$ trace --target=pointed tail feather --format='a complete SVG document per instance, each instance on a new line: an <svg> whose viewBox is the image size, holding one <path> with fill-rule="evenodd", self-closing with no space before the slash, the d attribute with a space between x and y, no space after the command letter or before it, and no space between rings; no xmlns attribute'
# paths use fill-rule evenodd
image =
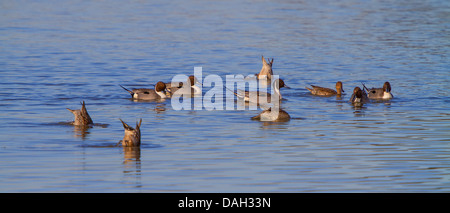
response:
<svg viewBox="0 0 450 213"><path fill-rule="evenodd" d="M242 96L230 89L225 86L226 89L232 92L234 92L232 93L239 97L243 97Z"/></svg>
<svg viewBox="0 0 450 213"><path fill-rule="evenodd" d="M364 85L366 84L362 83L364 89L368 92L369 92L369 89Z"/></svg>
<svg viewBox="0 0 450 213"><path fill-rule="evenodd" d="M123 89L127 91L132 95L134 94L132 91L126 88L119 84L119 86L123 88Z"/></svg>
<svg viewBox="0 0 450 213"><path fill-rule="evenodd" d="M127 124L119 118L119 119L122 123L124 128L128 130L135 130Z"/></svg>

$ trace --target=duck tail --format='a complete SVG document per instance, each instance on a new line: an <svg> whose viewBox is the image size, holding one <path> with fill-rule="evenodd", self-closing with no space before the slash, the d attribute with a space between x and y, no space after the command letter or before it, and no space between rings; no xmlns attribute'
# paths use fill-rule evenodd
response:
<svg viewBox="0 0 450 213"><path fill-rule="evenodd" d="M131 94L132 97L134 94L135 93L130 90L126 88L119 84L119 86Z"/></svg>
<svg viewBox="0 0 450 213"><path fill-rule="evenodd" d="M124 129L129 130L133 130L135 129L131 127L122 120L120 118L118 119L122 122Z"/></svg>
<svg viewBox="0 0 450 213"><path fill-rule="evenodd" d="M234 95L239 96L239 94L237 93L225 86L226 89L232 92L234 93L232 94L236 94Z"/></svg>
<svg viewBox="0 0 450 213"><path fill-rule="evenodd" d="M306 87L305 88L311 92L313 92L313 89Z"/></svg>
<svg viewBox="0 0 450 213"><path fill-rule="evenodd" d="M87 111L85 104L85 103L84 99L81 103L82 104L81 113L81 114L83 118L87 124L93 124L93 122L88 112Z"/></svg>
<svg viewBox="0 0 450 213"><path fill-rule="evenodd" d="M369 92L369 90L365 85L365 84L361 82L363 86L364 90L367 90L365 91Z"/></svg>

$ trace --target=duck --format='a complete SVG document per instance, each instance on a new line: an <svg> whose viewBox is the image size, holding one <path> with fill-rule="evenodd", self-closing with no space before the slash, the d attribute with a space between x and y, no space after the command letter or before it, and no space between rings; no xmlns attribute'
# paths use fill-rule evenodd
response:
<svg viewBox="0 0 450 213"><path fill-rule="evenodd" d="M74 121L70 124L77 126L86 126L93 125L93 122L88 112L87 111L85 104L85 101L82 101L81 104L82 105L81 109L75 110L74 110L67 108L66 109L73 113L74 117Z"/></svg>
<svg viewBox="0 0 450 213"><path fill-rule="evenodd" d="M255 75L257 79L261 79L268 80L272 79L273 72L272 68L273 62L274 59L268 60L267 62L263 55L262 57L262 63L263 65L260 72L256 74Z"/></svg>
<svg viewBox="0 0 450 213"><path fill-rule="evenodd" d="M185 83L181 82L173 82L165 83L167 89L168 87L170 91L170 93L168 93L168 96L171 96L176 93L181 95L182 94L186 94L197 95L202 94L202 89L198 86L195 84L201 84L195 76L191 75L191 77L190 75ZM190 87L184 87L184 85L190 85Z"/></svg>
<svg viewBox="0 0 450 213"><path fill-rule="evenodd" d="M156 84L154 89L150 89L144 88L130 90L120 85L119 86L130 93L133 99L144 100L150 100L163 99L168 98L168 97L165 92L167 90L170 94L170 89L166 87L166 84L161 81L160 81Z"/></svg>
<svg viewBox="0 0 450 213"><path fill-rule="evenodd" d="M121 143L123 147L139 147L141 143L141 134L140 129L142 121L142 119L141 118L138 124L136 121L136 127L134 128L125 123L123 120L119 119L122 123L124 128L125 133L123 139L118 143Z"/></svg>
<svg viewBox="0 0 450 213"><path fill-rule="evenodd" d="M362 107L367 101L367 94L359 87L355 87L353 91L353 93L350 99L350 101L354 106L358 107Z"/></svg>
<svg viewBox="0 0 450 213"><path fill-rule="evenodd" d="M387 80L383 85L383 87L381 88L373 88L369 89L362 83L363 84L363 88L367 91L369 100L370 99L392 99L393 97L392 93L391 92L391 86L389 82Z"/></svg>
<svg viewBox="0 0 450 213"><path fill-rule="evenodd" d="M313 88L304 87L307 89L311 92L312 95L323 96L332 96L334 95L341 96L343 92L346 92L343 90L343 86L341 81L338 81L336 84L336 90L335 90L328 88L312 85L310 86Z"/></svg>
<svg viewBox="0 0 450 213"><path fill-rule="evenodd" d="M289 121L290 119L290 115L285 111L280 108L278 108L278 113L273 112L272 107L268 109L263 111L259 114L258 115L251 118L252 120L269 121L278 122L282 122Z"/></svg>
<svg viewBox="0 0 450 213"><path fill-rule="evenodd" d="M260 102L259 98L263 98L266 97L267 99L267 103L271 103L272 94L266 92L254 91L249 91L237 90L237 92L232 92L239 98L244 99L245 102L250 102L259 104ZM278 96L279 101L281 101L282 97L280 90L282 88L289 88L287 89L291 88L287 86L282 79L278 79L274 80L272 84L273 84L274 93Z"/></svg>

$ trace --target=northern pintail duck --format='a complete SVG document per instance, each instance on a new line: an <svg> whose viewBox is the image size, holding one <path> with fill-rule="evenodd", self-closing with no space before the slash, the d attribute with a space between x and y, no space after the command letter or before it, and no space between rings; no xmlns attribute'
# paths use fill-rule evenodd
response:
<svg viewBox="0 0 450 213"><path fill-rule="evenodd" d="M124 87L120 85L123 89L127 91L131 94L132 98L142 100L150 100L163 99L168 98L168 97L165 92L165 91L169 91L171 90L166 87L166 84L160 81L155 85L155 89L150 89L144 88L129 90Z"/></svg>
<svg viewBox="0 0 450 213"><path fill-rule="evenodd" d="M360 87L355 87L353 91L353 93L350 99L350 102L355 106L361 107L362 105L368 101L367 98L367 96L363 90L362 91Z"/></svg>
<svg viewBox="0 0 450 213"><path fill-rule="evenodd" d="M265 103L271 103L272 94L266 92L254 91L249 91L237 90L237 92L232 91L237 97L242 99L246 102L260 103L260 99L258 98L267 98L267 102ZM291 88L286 85L282 79L275 79L272 84L273 84L273 88L274 92L278 97L279 100L283 99L282 98L280 91L281 88Z"/></svg>
<svg viewBox="0 0 450 213"><path fill-rule="evenodd" d="M87 111L85 105L85 101L81 102L82 106L81 109L75 110L73 110L68 108L66 109L73 113L74 117L75 117L73 122L72 123L73 125L80 126L85 126L92 125L93 123L93 122Z"/></svg>
<svg viewBox="0 0 450 213"><path fill-rule="evenodd" d="M285 111L280 108L278 108L278 113L272 111L272 107L268 109L263 111L258 115L251 118L252 120L269 121L282 122L291 120L290 119L290 115Z"/></svg>
<svg viewBox="0 0 450 213"><path fill-rule="evenodd" d="M313 88L304 87L307 89L311 92L311 94L319 96L331 96L335 95L339 96L344 92L342 82L340 81L339 80L336 84L336 90L335 90L328 88L312 85L310 86Z"/></svg>
<svg viewBox="0 0 450 213"><path fill-rule="evenodd" d="M142 119L141 118L138 124L136 121L136 126L137 127L133 128L120 119L118 119L122 122L124 129L125 133L123 139L118 143L121 143L123 147L139 147L141 143L141 135L140 128L142 121Z"/></svg>
<svg viewBox="0 0 450 213"><path fill-rule="evenodd" d="M270 60L266 61L264 57L262 55L262 63L263 65L261 71L257 74L255 74L256 78L259 79L271 79L273 74L272 66L273 64L273 58Z"/></svg>
<svg viewBox="0 0 450 213"><path fill-rule="evenodd" d="M392 93L391 92L391 86L389 82L385 82L383 86L383 88L373 88L369 89L363 84L364 89L367 91L369 100L370 99L392 99L393 97Z"/></svg>
<svg viewBox="0 0 450 213"><path fill-rule="evenodd" d="M182 94L188 94L195 95L202 94L202 89L195 84L201 84L195 76L191 75L192 76L189 76L186 82L175 82L165 83L167 89L168 87L170 91L170 95L172 95L176 93L181 95ZM186 86L186 85L190 85L191 86Z"/></svg>

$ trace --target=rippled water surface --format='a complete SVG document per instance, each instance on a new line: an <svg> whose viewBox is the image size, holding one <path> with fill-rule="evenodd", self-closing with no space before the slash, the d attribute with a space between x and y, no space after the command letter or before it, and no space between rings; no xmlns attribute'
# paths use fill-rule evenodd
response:
<svg viewBox="0 0 450 213"><path fill-rule="evenodd" d="M450 5L448 1L349 1L130 1L1 1L0 9L0 192L450 192L450 100L449 95ZM282 106L293 118L288 122L262 122L251 120L261 110L173 110L170 99L162 102L136 102L129 99L129 94L117 85L152 88L157 81L169 81L177 74L193 75L194 67L202 67L204 77L214 74L220 76L257 73L261 68L261 55L274 59L273 69L292 89L282 89ZM391 82L394 100L386 102L373 102L357 110L348 103L352 90L363 82L370 87L381 87L385 81ZM114 146L124 135L120 118L132 125L142 117L142 148L128 149ZM83 99L96 126L84 131L68 124L74 117L66 108L78 109ZM314 97L304 88L310 84L332 87L340 79L347 94L340 99L335 97ZM212 88L203 87L204 94Z"/></svg>

